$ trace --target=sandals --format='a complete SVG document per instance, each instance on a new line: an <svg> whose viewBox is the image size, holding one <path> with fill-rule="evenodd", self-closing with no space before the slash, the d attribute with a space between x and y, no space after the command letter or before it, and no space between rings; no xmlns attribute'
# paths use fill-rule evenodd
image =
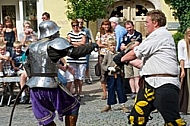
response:
<svg viewBox="0 0 190 126"><path fill-rule="evenodd" d="M111 106L108 106L104 107L101 111L101 113L110 111L111 110Z"/></svg>
<svg viewBox="0 0 190 126"><path fill-rule="evenodd" d="M107 98L106 94L105 96L104 94L101 99L102 100L106 100Z"/></svg>

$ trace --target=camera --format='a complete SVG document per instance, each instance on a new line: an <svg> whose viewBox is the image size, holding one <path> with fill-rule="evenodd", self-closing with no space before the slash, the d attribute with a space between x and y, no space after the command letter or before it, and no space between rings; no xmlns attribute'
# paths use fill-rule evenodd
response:
<svg viewBox="0 0 190 126"><path fill-rule="evenodd" d="M33 30L31 29L27 29L24 31L28 34L31 34Z"/></svg>

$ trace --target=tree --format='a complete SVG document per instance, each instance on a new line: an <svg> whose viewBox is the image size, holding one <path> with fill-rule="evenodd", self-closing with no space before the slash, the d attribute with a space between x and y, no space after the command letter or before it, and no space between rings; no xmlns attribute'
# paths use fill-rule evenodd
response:
<svg viewBox="0 0 190 126"><path fill-rule="evenodd" d="M67 18L70 19L83 18L86 23L87 23L87 28L89 25L89 21L96 21L96 19L101 18L105 18L108 13L108 7L112 6L113 0L65 0L63 1L67 1L67 7L68 9L66 13L67 13Z"/></svg>
<svg viewBox="0 0 190 126"><path fill-rule="evenodd" d="M172 10L174 10L173 15L174 13L175 18L179 20L180 27L179 27L178 31L184 33L184 32L186 29L186 28L190 26L190 1L188 0L165 0L165 3L169 5Z"/></svg>

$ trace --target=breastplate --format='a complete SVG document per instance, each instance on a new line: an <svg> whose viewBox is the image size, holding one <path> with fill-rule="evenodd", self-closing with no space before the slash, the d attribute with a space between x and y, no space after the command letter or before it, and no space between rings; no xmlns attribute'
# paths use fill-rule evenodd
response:
<svg viewBox="0 0 190 126"><path fill-rule="evenodd" d="M57 76L57 73L58 69L55 63L52 62L48 56L47 51L47 46L50 41L47 41L43 42L37 42L33 44L32 43L29 47L29 53L28 57L31 70L31 76L41 76L48 77L48 76L50 77Z"/></svg>

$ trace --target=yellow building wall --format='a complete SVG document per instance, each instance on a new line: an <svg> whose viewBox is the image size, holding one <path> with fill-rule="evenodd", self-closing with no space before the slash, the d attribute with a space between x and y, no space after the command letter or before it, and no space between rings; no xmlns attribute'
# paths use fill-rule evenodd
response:
<svg viewBox="0 0 190 126"><path fill-rule="evenodd" d="M168 5L164 2L164 0L162 2L162 9L161 7L162 10L165 14L167 18L167 21L173 22L171 21L175 22L176 20L175 21L173 14L172 16L172 11Z"/></svg>
<svg viewBox="0 0 190 126"><path fill-rule="evenodd" d="M68 31L69 32L72 28L70 22L70 20L68 20L66 14L67 6L67 2L63 0L58 0L54 1L50 0L44 0L44 12L46 11L50 13L51 19L52 20L56 22L61 28L60 33L62 37L66 37ZM165 0L161 0L161 10L165 13L167 18L167 22L176 22L176 21L172 15L172 10L170 10L169 6L163 1ZM97 27L97 22L90 22L89 24L89 28L91 29L94 39L95 39L95 36L98 30ZM171 30L169 31L173 34L176 33L177 30Z"/></svg>
<svg viewBox="0 0 190 126"><path fill-rule="evenodd" d="M164 0L159 1L161 2L161 9L165 14L167 19L167 23L170 22L178 22L178 20L176 20L172 14L173 11L170 9L169 5L166 4ZM97 22L91 22L90 24L90 28L92 31L93 36L95 37L96 33L100 30L96 28L99 26L98 25ZM177 28L176 30L169 30L171 34L175 34L177 32Z"/></svg>
<svg viewBox="0 0 190 126"><path fill-rule="evenodd" d="M169 5L168 5L163 1L165 0L162 0L161 3L161 9L165 14L167 19L167 23L170 22L177 22L179 21L175 19L172 13L174 11L170 9ZM170 30L169 29L170 33L175 34L177 32L177 28L176 30Z"/></svg>
<svg viewBox="0 0 190 126"><path fill-rule="evenodd" d="M50 13L51 20L55 21L57 24L57 25L61 27L60 33L61 37L65 37L64 38L68 35L67 34L72 28L70 24L70 22L67 18L66 14L67 6L67 2L63 0L54 0L56 1L48 0L44 0L44 12L46 12Z"/></svg>
<svg viewBox="0 0 190 126"><path fill-rule="evenodd" d="M59 26L61 27L60 33L61 37L66 37L67 33L71 30L72 30L71 23L71 21L67 19L66 13L67 9L67 2L63 0L54 0L56 1L48 0L44 0L44 13L46 10L49 14L50 12L51 20L55 21L58 25ZM96 33L97 32L96 27L96 22L90 22L89 27L91 29L93 36L94 38Z"/></svg>
<svg viewBox="0 0 190 126"><path fill-rule="evenodd" d="M94 41L98 30L97 27L97 22L90 22L89 28L91 29L93 37L94 37Z"/></svg>

